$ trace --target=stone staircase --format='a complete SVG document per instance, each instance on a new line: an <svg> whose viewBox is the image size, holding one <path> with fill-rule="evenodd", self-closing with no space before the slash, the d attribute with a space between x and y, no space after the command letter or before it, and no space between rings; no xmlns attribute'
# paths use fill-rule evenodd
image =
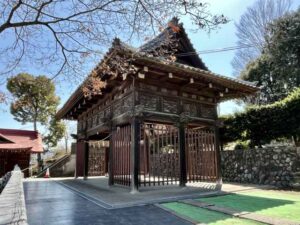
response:
<svg viewBox="0 0 300 225"><path fill-rule="evenodd" d="M74 176L75 171L75 167L76 155L74 154L67 154L56 161L42 170L36 177L44 177L47 170L48 168L49 170L51 178L52 177L70 177Z"/></svg>

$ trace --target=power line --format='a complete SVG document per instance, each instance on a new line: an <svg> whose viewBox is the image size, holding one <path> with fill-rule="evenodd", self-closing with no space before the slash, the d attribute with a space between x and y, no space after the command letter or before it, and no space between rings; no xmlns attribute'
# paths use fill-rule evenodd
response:
<svg viewBox="0 0 300 225"><path fill-rule="evenodd" d="M206 54L222 52L230 51L235 50L247 48L249 48L258 47L254 45L246 45L246 44L244 45L236 46L226 47L218 49L212 49L200 51L190 52L175 54L175 56L190 56L200 54ZM300 38L300 37L296 36L297 37L285 38L285 41L294 40L299 40Z"/></svg>
<svg viewBox="0 0 300 225"><path fill-rule="evenodd" d="M256 46L252 45L244 45L242 46L234 46L228 47L217 49L213 49L200 51L190 52L175 54L177 56L190 56L200 54L206 54L222 52L230 51L235 50L246 48L251 48Z"/></svg>

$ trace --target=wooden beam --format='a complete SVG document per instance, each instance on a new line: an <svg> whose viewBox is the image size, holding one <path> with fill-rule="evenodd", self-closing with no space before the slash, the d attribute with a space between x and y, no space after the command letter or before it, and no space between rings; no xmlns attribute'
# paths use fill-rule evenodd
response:
<svg viewBox="0 0 300 225"><path fill-rule="evenodd" d="M189 81L184 84L174 84L168 83L167 85L161 81L157 80L147 79L144 80L148 82L142 82L144 83L159 87L164 88L168 87L168 89L179 90L184 91L182 92L187 92L201 96L209 97L210 98L215 97L215 93L214 95L213 91L209 92L203 91L199 91L197 87L196 88L188 87L190 85ZM193 84L194 86L196 85L194 84ZM184 86L184 87L181 86L185 85Z"/></svg>
<svg viewBox="0 0 300 225"><path fill-rule="evenodd" d="M110 87L120 86L122 82L123 81L121 81L115 79L107 81L107 85L105 86Z"/></svg>
<svg viewBox="0 0 300 225"><path fill-rule="evenodd" d="M90 113L91 112L103 104L103 103L112 98L115 94L123 89L130 84L130 82L128 78L125 82L120 83L120 86L118 86L112 90L112 92L105 95L101 95L96 99L95 103L91 105L87 105L87 101L85 104L87 108L86 107L86 111L81 113L80 117ZM130 89L129 91L125 93L120 95L120 98L122 98L125 96L130 94L131 93ZM110 106L114 104L115 100L111 100L110 104L104 107L106 107ZM81 102L81 106L83 107L84 106Z"/></svg>

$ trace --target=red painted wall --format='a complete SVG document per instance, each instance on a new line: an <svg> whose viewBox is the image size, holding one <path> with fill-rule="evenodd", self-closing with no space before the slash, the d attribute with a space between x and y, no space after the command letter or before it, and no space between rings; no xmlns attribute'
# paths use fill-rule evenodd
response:
<svg viewBox="0 0 300 225"><path fill-rule="evenodd" d="M0 177L1 177L6 173L13 170L15 165L17 164L20 168L21 170L25 169L29 167L30 155L30 153L22 152L18 153L20 152L3 151L0 151ZM24 176L27 177L29 176L28 169L24 171Z"/></svg>

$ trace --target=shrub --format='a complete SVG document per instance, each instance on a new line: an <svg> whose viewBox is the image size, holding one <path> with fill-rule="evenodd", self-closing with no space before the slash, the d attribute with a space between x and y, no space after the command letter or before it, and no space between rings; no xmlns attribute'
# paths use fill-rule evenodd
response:
<svg viewBox="0 0 300 225"><path fill-rule="evenodd" d="M289 138L294 137L298 142L300 137L300 88L298 88L293 91L285 98L282 100L269 105L248 107L244 112L237 113L231 116L227 116L222 118L224 125L220 130L222 144L239 140L242 141L250 140L250 146L259 146L268 143L272 140L282 138Z"/></svg>

